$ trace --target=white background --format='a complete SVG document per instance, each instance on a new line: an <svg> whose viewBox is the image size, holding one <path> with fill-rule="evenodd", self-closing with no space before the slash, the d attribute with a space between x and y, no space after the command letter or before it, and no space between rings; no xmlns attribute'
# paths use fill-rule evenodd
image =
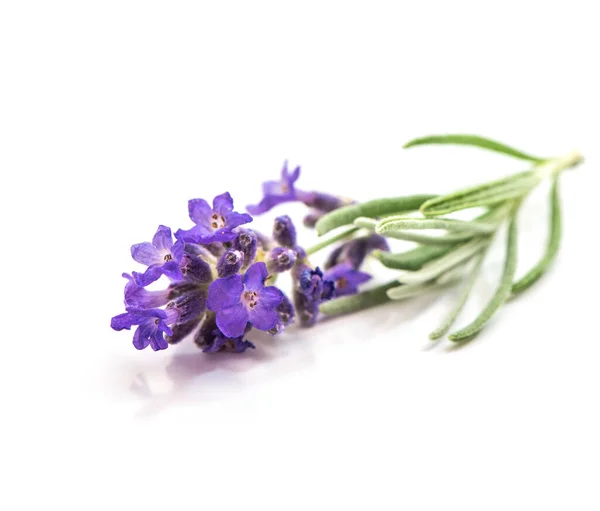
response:
<svg viewBox="0 0 600 511"><path fill-rule="evenodd" d="M599 371L597 227L590 218L598 195L599 94L597 14L592 1L414 2L118 2L2 2L0 9L0 149L4 332L0 371L2 394L0 508L5 509L527 509L596 509L600 506ZM129 245L149 239L159 223L188 228L186 200L230 191L239 206L259 200L261 181L276 176L285 157L304 168L299 185L365 200L378 196L440 192L522 170L522 162L468 148L433 147L401 150L402 142L419 135L450 132L478 132L539 155L558 155L579 147L587 164L565 174L562 181L565 233L560 255L550 274L524 297L506 306L476 341L458 350L445 341L432 348L426 337L452 301L433 295L260 341L257 351L241 356L205 356L188 343L157 353L133 349L129 333L110 330L110 317L122 311L122 272L137 269L129 257ZM547 232L545 190L528 202L521 216L520 274L540 255ZM493 289L502 263L501 249L493 253L475 299L458 324L465 325ZM274 210L300 216L302 207ZM310 246L314 235L303 231L302 242Z"/></svg>

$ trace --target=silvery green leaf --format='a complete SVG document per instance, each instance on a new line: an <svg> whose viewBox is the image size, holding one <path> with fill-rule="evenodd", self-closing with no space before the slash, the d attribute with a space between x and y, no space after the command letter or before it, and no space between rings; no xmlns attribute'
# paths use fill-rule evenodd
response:
<svg viewBox="0 0 600 511"><path fill-rule="evenodd" d="M410 298L432 291L445 289L459 281L460 280L455 274L454 278L441 282L436 282L436 281L418 284L402 285L389 289L387 292L388 297L392 300L400 300Z"/></svg>
<svg viewBox="0 0 600 511"><path fill-rule="evenodd" d="M402 253L392 253L385 251L377 251L373 252L373 256L377 258L384 266L394 269L400 269L414 271L418 270L425 264L432 260L447 254L453 247L452 245L424 245Z"/></svg>
<svg viewBox="0 0 600 511"><path fill-rule="evenodd" d="M430 340L436 340L442 337L450 329L466 303L481 268L485 255L485 251L482 251L476 258L475 263L470 272L467 280L454 306L442 322L440 326L429 335Z"/></svg>
<svg viewBox="0 0 600 511"><path fill-rule="evenodd" d="M444 135L435 135L418 138L410 141L402 147L407 148L421 145L436 144L452 144L472 146L508 155L517 158L534 162L541 162L546 159L533 156L511 147L504 144L481 136L468 134L448 134Z"/></svg>
<svg viewBox="0 0 600 511"><path fill-rule="evenodd" d="M559 189L558 176L554 176L550 197L550 232L545 253L537 264L532 268L520 279L512 285L512 294L516 295L524 291L534 284L546 271L555 258L557 254L560 244L562 228L560 199L559 196Z"/></svg>
<svg viewBox="0 0 600 511"><path fill-rule="evenodd" d="M438 216L465 209L483 206L492 206L522 198L527 194L539 183L542 178L540 174L534 171L527 171L518 174L472 187L467 188L445 196L438 196L425 202L420 209L421 213L426 216Z"/></svg>
<svg viewBox="0 0 600 511"><path fill-rule="evenodd" d="M403 214L418 210L421 205L429 199L435 197L435 195L415 195L411 196L379 199L370 201L364 203L354 204L337 209L325 215L319 219L315 226L319 235L322 235L337 227L351 224L356 218L360 217L377 218L386 215L403 213Z"/></svg>
<svg viewBox="0 0 600 511"><path fill-rule="evenodd" d="M505 262L503 273L500 283L495 293L486 306L473 322L461 329L451 334L448 338L453 341L463 341L473 337L484 327L487 322L506 300L510 293L517 262L517 224L516 222L517 210L516 206L510 218L507 238Z"/></svg>
<svg viewBox="0 0 600 511"><path fill-rule="evenodd" d="M357 227L364 228L374 232L376 228L378 221L374 219L365 217L357 217L353 222L353 224Z"/></svg>
<svg viewBox="0 0 600 511"><path fill-rule="evenodd" d="M496 229L496 225L489 223L438 218L410 218L395 216L391 216L380 220L376 225L376 232L384 236L395 231L436 229L440 229L464 233L469 233L473 235L492 234Z"/></svg>
<svg viewBox="0 0 600 511"><path fill-rule="evenodd" d="M398 277L398 281L407 284L416 284L431 281L443 273L467 261L483 249L489 244L489 240L485 239L475 239L454 249L445 255L437 259L426 264L418 271L405 273Z"/></svg>

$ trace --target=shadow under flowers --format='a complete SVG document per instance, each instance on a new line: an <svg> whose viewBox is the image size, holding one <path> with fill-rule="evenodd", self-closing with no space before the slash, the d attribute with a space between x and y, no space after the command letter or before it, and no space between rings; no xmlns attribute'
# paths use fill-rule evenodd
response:
<svg viewBox="0 0 600 511"><path fill-rule="evenodd" d="M253 382L242 373L261 372L270 380L301 370L314 363L315 357L313 351L323 344L333 345L343 343L349 339L371 342L377 336L380 343L397 342L394 335L388 335L404 323L417 317L422 310L431 306L437 300L437 294L432 294L404 301L402 305L391 303L350 316L326 318L313 328L304 329L293 326L280 335L272 336L264 332L253 331L252 340L256 346L256 350L247 350L244 354L226 353L204 354L188 341L169 349L173 354L164 366L147 367L137 371L129 389L143 402L136 417L152 417L174 405L196 404L203 401L212 401L236 394ZM336 348L343 351L343 345Z"/></svg>

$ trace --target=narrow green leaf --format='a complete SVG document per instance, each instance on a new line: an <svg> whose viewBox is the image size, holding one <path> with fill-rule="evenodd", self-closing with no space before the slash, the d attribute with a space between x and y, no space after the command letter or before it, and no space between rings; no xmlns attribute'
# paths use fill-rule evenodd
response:
<svg viewBox="0 0 600 511"><path fill-rule="evenodd" d="M449 234L442 236L438 236L416 233L408 230L404 231L397 230L397 231L384 233L386 237L400 240L416 242L425 245L453 245L470 240L474 237L474 233L465 232L461 233Z"/></svg>
<svg viewBox="0 0 600 511"><path fill-rule="evenodd" d="M517 259L517 206L511 214L507 238L505 262L503 274L499 285L494 295L483 310L472 323L450 335L449 339L453 341L462 341L473 337L484 327L487 322L499 308L503 305L510 293L515 272Z"/></svg>
<svg viewBox="0 0 600 511"><path fill-rule="evenodd" d="M528 193L540 182L541 176L532 170L461 190L445 196L438 196L425 202L420 209L421 213L426 216L438 216L465 209L482 206L491 206L521 198Z"/></svg>
<svg viewBox="0 0 600 511"><path fill-rule="evenodd" d="M441 282L436 282L436 281L425 283L405 285L401 285L390 289L387 292L388 297L393 300L400 300L414 297L428 292L447 288L455 284L459 279L455 276L454 278Z"/></svg>
<svg viewBox="0 0 600 511"><path fill-rule="evenodd" d="M336 298L330 301L322 303L319 307L320 312L327 315L339 315L354 312L379 305L391 300L387 295L387 290L398 286L398 282L394 280L387 283L371 289L353 295Z"/></svg>
<svg viewBox="0 0 600 511"><path fill-rule="evenodd" d="M339 232L332 236L317 243L306 250L307 255L311 255L332 244L336 242L344 239L350 236L359 230L358 227L351 226L351 227L345 229L341 229Z"/></svg>
<svg viewBox="0 0 600 511"><path fill-rule="evenodd" d="M451 327L466 303L481 268L485 255L485 251L482 251L477 257L474 265L471 270L467 280L453 308L449 312L437 329L432 332L428 337L432 340L436 340L442 337Z"/></svg>
<svg viewBox="0 0 600 511"><path fill-rule="evenodd" d="M397 231L410 230L441 229L451 231L466 233L470 233L474 235L489 234L495 232L496 226L490 223L484 223L472 221L464 221L451 219L435 218L410 218L393 216L384 218L376 224L376 232L383 235Z"/></svg>
<svg viewBox="0 0 600 511"><path fill-rule="evenodd" d="M444 135L433 135L415 139L408 142L402 147L407 148L421 145L436 144L449 144L473 146L488 150L497 152L521 159L536 162L543 162L545 159L530 155L499 142L476 135L466 134L448 134Z"/></svg>
<svg viewBox="0 0 600 511"><path fill-rule="evenodd" d="M377 251L373 252L373 256L377 258L384 266L394 269L400 269L414 271L418 270L425 264L432 260L447 254L454 247L450 245L432 245L428 246L424 245L402 253L392 253L385 251Z"/></svg>
<svg viewBox="0 0 600 511"><path fill-rule="evenodd" d="M443 273L453 268L470 259L488 245L489 239L481 240L477 239L462 245L454 249L445 255L425 265L419 270L415 272L408 272L403 274L398 277L398 281L407 284L417 284L429 281L439 276Z"/></svg>
<svg viewBox="0 0 600 511"><path fill-rule="evenodd" d="M359 204L355 204L339 208L325 215L319 219L315 226L318 234L322 235L337 227L351 224L356 218L361 217L375 218L390 214L403 213L407 213L418 210L421 205L429 199L435 197L435 195L414 195L412 196L378 199Z"/></svg>
<svg viewBox="0 0 600 511"><path fill-rule="evenodd" d="M377 225L378 221L374 219L365 217L359 217L354 220L353 223L356 227L364 228L374 232Z"/></svg>
<svg viewBox="0 0 600 511"><path fill-rule="evenodd" d="M545 253L537 264L520 279L512 285L512 294L516 295L524 291L534 284L546 271L555 258L560 245L562 229L561 210L559 192L558 176L555 176L550 195L550 232Z"/></svg>

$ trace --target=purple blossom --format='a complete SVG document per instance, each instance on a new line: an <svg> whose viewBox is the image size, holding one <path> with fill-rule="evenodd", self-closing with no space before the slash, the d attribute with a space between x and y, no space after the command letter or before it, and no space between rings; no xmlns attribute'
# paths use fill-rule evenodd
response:
<svg viewBox="0 0 600 511"><path fill-rule="evenodd" d="M314 270L306 265L302 265L295 271L301 292L313 300L318 302L330 299L333 297L334 289L334 285L333 281L325 279L322 271L317 266Z"/></svg>
<svg viewBox="0 0 600 511"><path fill-rule="evenodd" d="M253 263L256 257L258 246L258 236L253 230L247 229L241 229L237 236L233 242L233 248L240 251L244 254L244 264L242 268L247 268Z"/></svg>
<svg viewBox="0 0 600 511"><path fill-rule="evenodd" d="M276 310L280 318L280 322L272 329L269 332L275 335L281 332L282 330L293 322L295 317L295 312L292 303L288 297L283 293L283 298L281 303L277 306Z"/></svg>
<svg viewBox="0 0 600 511"><path fill-rule="evenodd" d="M296 252L290 248L282 247L276 247L267 254L266 262L269 273L281 273L292 269L296 261Z"/></svg>
<svg viewBox="0 0 600 511"><path fill-rule="evenodd" d="M269 275L265 263L258 262L249 267L244 275L233 275L229 277L217 279L209 286L207 307L216 313L216 324L226 337L236 338L244 334L248 321L257 329L267 331L275 327L280 320L276 309L284 297L280 290L272 286L265 287L264 282Z"/></svg>
<svg viewBox="0 0 600 511"><path fill-rule="evenodd" d="M273 239L280 245L286 247L294 247L297 243L296 229L291 219L287 214L276 218L274 222L273 231Z"/></svg>
<svg viewBox="0 0 600 511"><path fill-rule="evenodd" d="M372 278L370 274L356 270L348 261L335 266L327 271L323 276L325 280L334 282L335 290L335 296L341 296L355 294L358 292L358 286Z"/></svg>
<svg viewBox="0 0 600 511"><path fill-rule="evenodd" d="M169 299L169 289L154 291L149 291L136 283L132 276L124 272L122 276L128 280L124 291L125 305L126 307L147 308L155 308L165 305Z"/></svg>
<svg viewBox="0 0 600 511"><path fill-rule="evenodd" d="M299 264L294 268L293 275L294 284L295 284L293 295L294 305L300 321L301 326L311 326L316 322L318 314L319 304L334 297L335 285L333 281L325 279L323 273L318 267L314 269L305 264Z"/></svg>
<svg viewBox="0 0 600 511"><path fill-rule="evenodd" d="M232 231L234 228L252 221L252 217L245 213L238 213L233 210L233 200L228 192L214 197L212 208L204 199L193 199L188 202L188 207L190 219L197 225L186 231L179 229L176 234L176 237L184 241L194 243L209 244L215 242L226 242L232 240L238 235Z"/></svg>
<svg viewBox="0 0 600 511"><path fill-rule="evenodd" d="M217 273L219 278L227 277L238 273L244 264L244 253L241 251L233 249L229 249L220 257L217 263Z"/></svg>
<svg viewBox="0 0 600 511"><path fill-rule="evenodd" d="M133 340L134 347L139 350L145 349L149 344L154 351L166 349L168 346L163 334L170 336L173 332L169 325L174 324L178 317L178 312L174 309L164 310L156 308L144 309L133 307L126 307L126 313L115 316L111 320L111 327L115 330L119 331L125 329L129 330L132 326L137 325Z"/></svg>
<svg viewBox="0 0 600 511"><path fill-rule="evenodd" d="M253 215L259 215L268 211L277 205L288 202L300 200L305 196L305 192L295 189L295 183L299 177L300 173L300 167L298 166L290 173L288 169L288 162L285 160L281 173L281 179L277 181L268 181L264 182L262 188L263 194L263 198L258 205L251 205L247 206L247 210Z"/></svg>
<svg viewBox="0 0 600 511"><path fill-rule="evenodd" d="M193 341L205 352L221 352L225 351L237 353L243 352L249 348L255 349L254 344L249 341L243 339L244 335L239 336L235 338L228 338L218 328L216 322L216 317L214 313L209 312L206 317Z"/></svg>
<svg viewBox="0 0 600 511"><path fill-rule="evenodd" d="M389 247L385 239L381 236L376 234L355 238L342 244L330 253L324 266L327 270L341 263L346 262L350 263L357 270L362 264L366 256L372 251L377 249L379 250L388 251Z"/></svg>
<svg viewBox="0 0 600 511"><path fill-rule="evenodd" d="M163 274L173 280L179 280L182 276L179 267L179 263L182 257L184 249L184 243L181 241L173 242L170 228L160 225L157 230L151 242L145 242L133 245L131 248L131 253L132 257L135 261L148 266L147 270L142 274L133 271L133 278L138 285L145 286L157 280Z"/></svg>

